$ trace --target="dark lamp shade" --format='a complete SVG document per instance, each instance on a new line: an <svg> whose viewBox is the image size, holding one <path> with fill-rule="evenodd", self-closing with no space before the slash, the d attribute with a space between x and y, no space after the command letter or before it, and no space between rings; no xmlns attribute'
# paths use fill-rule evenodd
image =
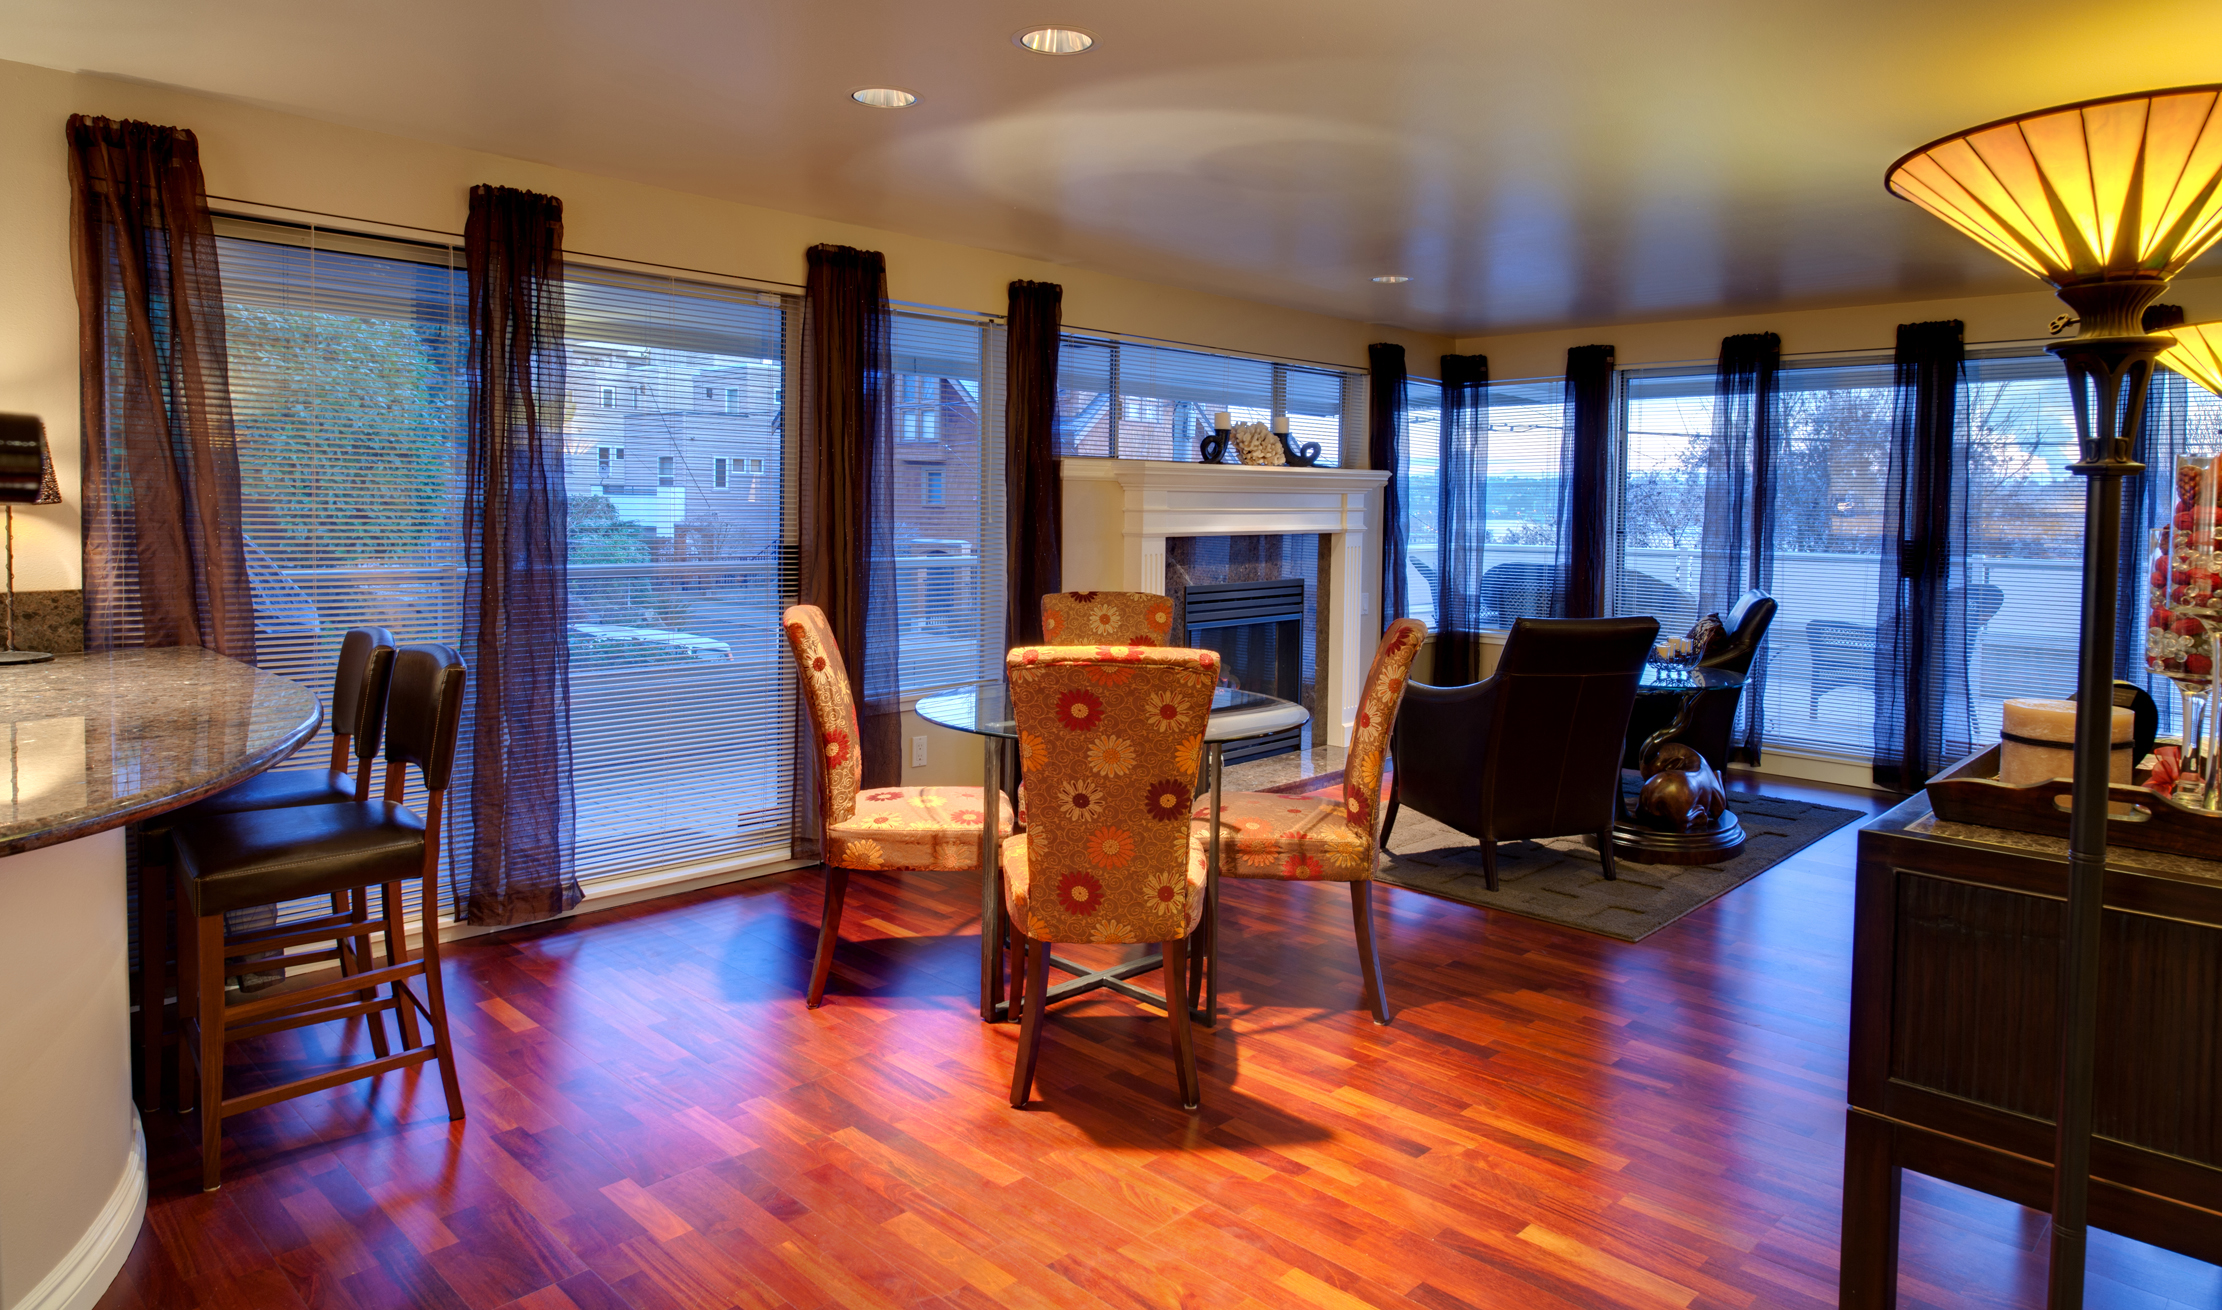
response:
<svg viewBox="0 0 2222 1310"><path fill-rule="evenodd" d="M34 415L0 414L0 503L56 504L62 501L53 468L42 421Z"/></svg>
<svg viewBox="0 0 2222 1310"><path fill-rule="evenodd" d="M1893 164L1885 176L1888 190L1934 214L2019 267L2059 287L2137 276L2171 278L2222 234L2222 86L2208 85L2119 96L2045 109L1958 133L1917 149Z"/></svg>

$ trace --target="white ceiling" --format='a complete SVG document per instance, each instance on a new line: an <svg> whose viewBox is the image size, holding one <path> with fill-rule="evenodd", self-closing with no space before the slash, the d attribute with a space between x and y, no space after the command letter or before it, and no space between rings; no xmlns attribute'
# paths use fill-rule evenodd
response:
<svg viewBox="0 0 2222 1310"><path fill-rule="evenodd" d="M0 58L181 86L348 124L699 193L1313 310L1460 334L2026 290L2030 280L1882 190L1883 168L1911 146L1980 121L2087 96L2222 79L2222 5L2210 0L1579 0L1518 4L1476 0L594 0L8 0L0 9ZM1080 26L1099 36L1094 52L1056 59L1018 50L1011 34L1044 21ZM911 110L871 110L846 99L852 88L883 83L920 94ZM1410 275L1402 287L1375 286L1378 273Z"/></svg>

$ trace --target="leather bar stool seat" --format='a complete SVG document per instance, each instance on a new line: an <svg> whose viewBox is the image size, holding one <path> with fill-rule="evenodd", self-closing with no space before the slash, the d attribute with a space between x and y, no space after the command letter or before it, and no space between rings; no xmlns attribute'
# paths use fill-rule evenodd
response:
<svg viewBox="0 0 2222 1310"><path fill-rule="evenodd" d="M211 815L290 807L355 802L357 789L356 778L347 771L297 771L267 772L166 815L167 827L173 829Z"/></svg>
<svg viewBox="0 0 2222 1310"><path fill-rule="evenodd" d="M408 880L421 876L426 828L421 817L406 807L384 801L348 802L253 810L209 816L180 830L176 856L193 915L202 916Z"/></svg>

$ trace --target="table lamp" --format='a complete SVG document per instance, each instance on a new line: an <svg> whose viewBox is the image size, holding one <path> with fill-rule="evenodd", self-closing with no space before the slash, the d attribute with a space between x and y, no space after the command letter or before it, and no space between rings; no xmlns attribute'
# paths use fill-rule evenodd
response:
<svg viewBox="0 0 2222 1310"><path fill-rule="evenodd" d="M2064 924L2062 1008L2048 1304L2056 1310L2083 1305L2103 885L2122 476L2143 471L2135 455L2154 362L2177 338L2143 331L2142 314L2178 273L2222 234L2222 83L2108 97L2035 111L1953 134L1908 153L1886 171L1886 189L1934 214L2013 264L2051 284L2078 323L2078 336L2049 348L2067 367L2081 458L2069 468L2087 479L2076 738Z"/></svg>
<svg viewBox="0 0 2222 1310"><path fill-rule="evenodd" d="M37 651L18 651L14 645L15 581L13 567L13 504L59 504L62 500L53 469L42 422L36 416L0 413L0 504L5 504L6 576L5 649L0 651L0 666L52 661L52 653Z"/></svg>

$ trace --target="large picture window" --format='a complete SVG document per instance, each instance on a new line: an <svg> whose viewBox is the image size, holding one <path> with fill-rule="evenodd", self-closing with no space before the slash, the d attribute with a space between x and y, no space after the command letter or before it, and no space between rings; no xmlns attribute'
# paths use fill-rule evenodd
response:
<svg viewBox="0 0 2222 1310"><path fill-rule="evenodd" d="M907 697L1000 674L1002 651L1002 423L996 365L1001 355L1000 330L988 322L898 312L892 316L896 424L894 510L901 691Z"/></svg>
<svg viewBox="0 0 2222 1310"><path fill-rule="evenodd" d="M1476 555L1466 576L1478 579L1489 625L1507 629L1516 617L1548 617L1554 592L1550 584L1558 535L1563 423L1562 380L1552 378L1497 381L1487 386L1486 452L1476 471L1484 485L1471 502L1482 507L1481 525L1467 536L1466 549ZM1407 427L1400 483L1407 535L1408 613L1439 628L1439 594L1444 581L1441 529L1443 406L1441 385L1432 379L1414 378L1407 382Z"/></svg>
<svg viewBox="0 0 2222 1310"><path fill-rule="evenodd" d="M1226 411L1232 423L1268 422L1285 414L1293 443L1317 442L1321 466L1340 465L1346 417L1358 415L1356 372L1069 334L1060 341L1058 413L1060 451L1070 455L1185 461L1198 459L1198 441L1211 433L1215 414Z"/></svg>

